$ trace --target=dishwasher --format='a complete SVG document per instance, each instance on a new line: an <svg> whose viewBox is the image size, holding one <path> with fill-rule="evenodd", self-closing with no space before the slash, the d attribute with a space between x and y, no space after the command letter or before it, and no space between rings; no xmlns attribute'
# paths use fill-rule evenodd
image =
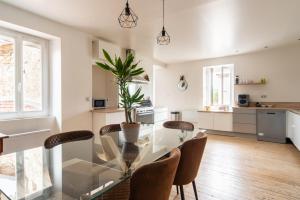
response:
<svg viewBox="0 0 300 200"><path fill-rule="evenodd" d="M280 143L286 143L286 114L285 110L266 109L260 110L258 108L257 113L257 139L262 141L266 141Z"/></svg>

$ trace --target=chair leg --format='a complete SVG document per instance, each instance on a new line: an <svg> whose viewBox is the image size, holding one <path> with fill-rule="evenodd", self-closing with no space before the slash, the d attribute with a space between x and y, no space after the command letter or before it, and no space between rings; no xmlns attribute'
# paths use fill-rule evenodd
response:
<svg viewBox="0 0 300 200"><path fill-rule="evenodd" d="M176 188L177 196L179 193L178 184L177 186L176 184Z"/></svg>
<svg viewBox="0 0 300 200"><path fill-rule="evenodd" d="M198 200L197 189L196 190L196 185L195 181L192 181L194 191L196 200Z"/></svg>
<svg viewBox="0 0 300 200"><path fill-rule="evenodd" d="M180 188L181 200L185 200L184 192L183 187L181 184Z"/></svg>

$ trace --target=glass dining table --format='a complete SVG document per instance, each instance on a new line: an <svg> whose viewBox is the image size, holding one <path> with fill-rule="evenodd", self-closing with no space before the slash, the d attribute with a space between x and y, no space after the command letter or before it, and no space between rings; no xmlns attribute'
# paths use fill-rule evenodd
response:
<svg viewBox="0 0 300 200"><path fill-rule="evenodd" d="M174 148L181 146L183 142L191 139L197 135L199 131L185 131L173 129L167 129L160 126L152 125L143 125L141 128L138 141L135 143L125 143L123 132L114 132L101 136L97 133L92 139L67 143L59 145L51 149L46 149L42 146L13 153L0 156L0 199L18 200L23 199L29 200L52 199L58 200L62 199L67 200L76 199L80 200L91 199L99 199L104 194L129 178L136 169L146 164L156 161L169 153Z"/></svg>

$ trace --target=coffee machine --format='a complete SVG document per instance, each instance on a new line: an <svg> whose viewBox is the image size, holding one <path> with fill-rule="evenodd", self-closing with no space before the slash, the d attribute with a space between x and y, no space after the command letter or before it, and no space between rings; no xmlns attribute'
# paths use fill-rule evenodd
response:
<svg viewBox="0 0 300 200"><path fill-rule="evenodd" d="M247 107L249 106L250 98L248 94L239 94L238 97L238 106L243 107Z"/></svg>

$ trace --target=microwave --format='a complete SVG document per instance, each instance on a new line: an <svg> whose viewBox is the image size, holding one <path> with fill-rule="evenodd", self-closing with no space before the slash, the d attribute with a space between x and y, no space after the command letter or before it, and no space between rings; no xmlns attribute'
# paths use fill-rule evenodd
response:
<svg viewBox="0 0 300 200"><path fill-rule="evenodd" d="M93 99L93 108L96 109L106 108L106 99Z"/></svg>

